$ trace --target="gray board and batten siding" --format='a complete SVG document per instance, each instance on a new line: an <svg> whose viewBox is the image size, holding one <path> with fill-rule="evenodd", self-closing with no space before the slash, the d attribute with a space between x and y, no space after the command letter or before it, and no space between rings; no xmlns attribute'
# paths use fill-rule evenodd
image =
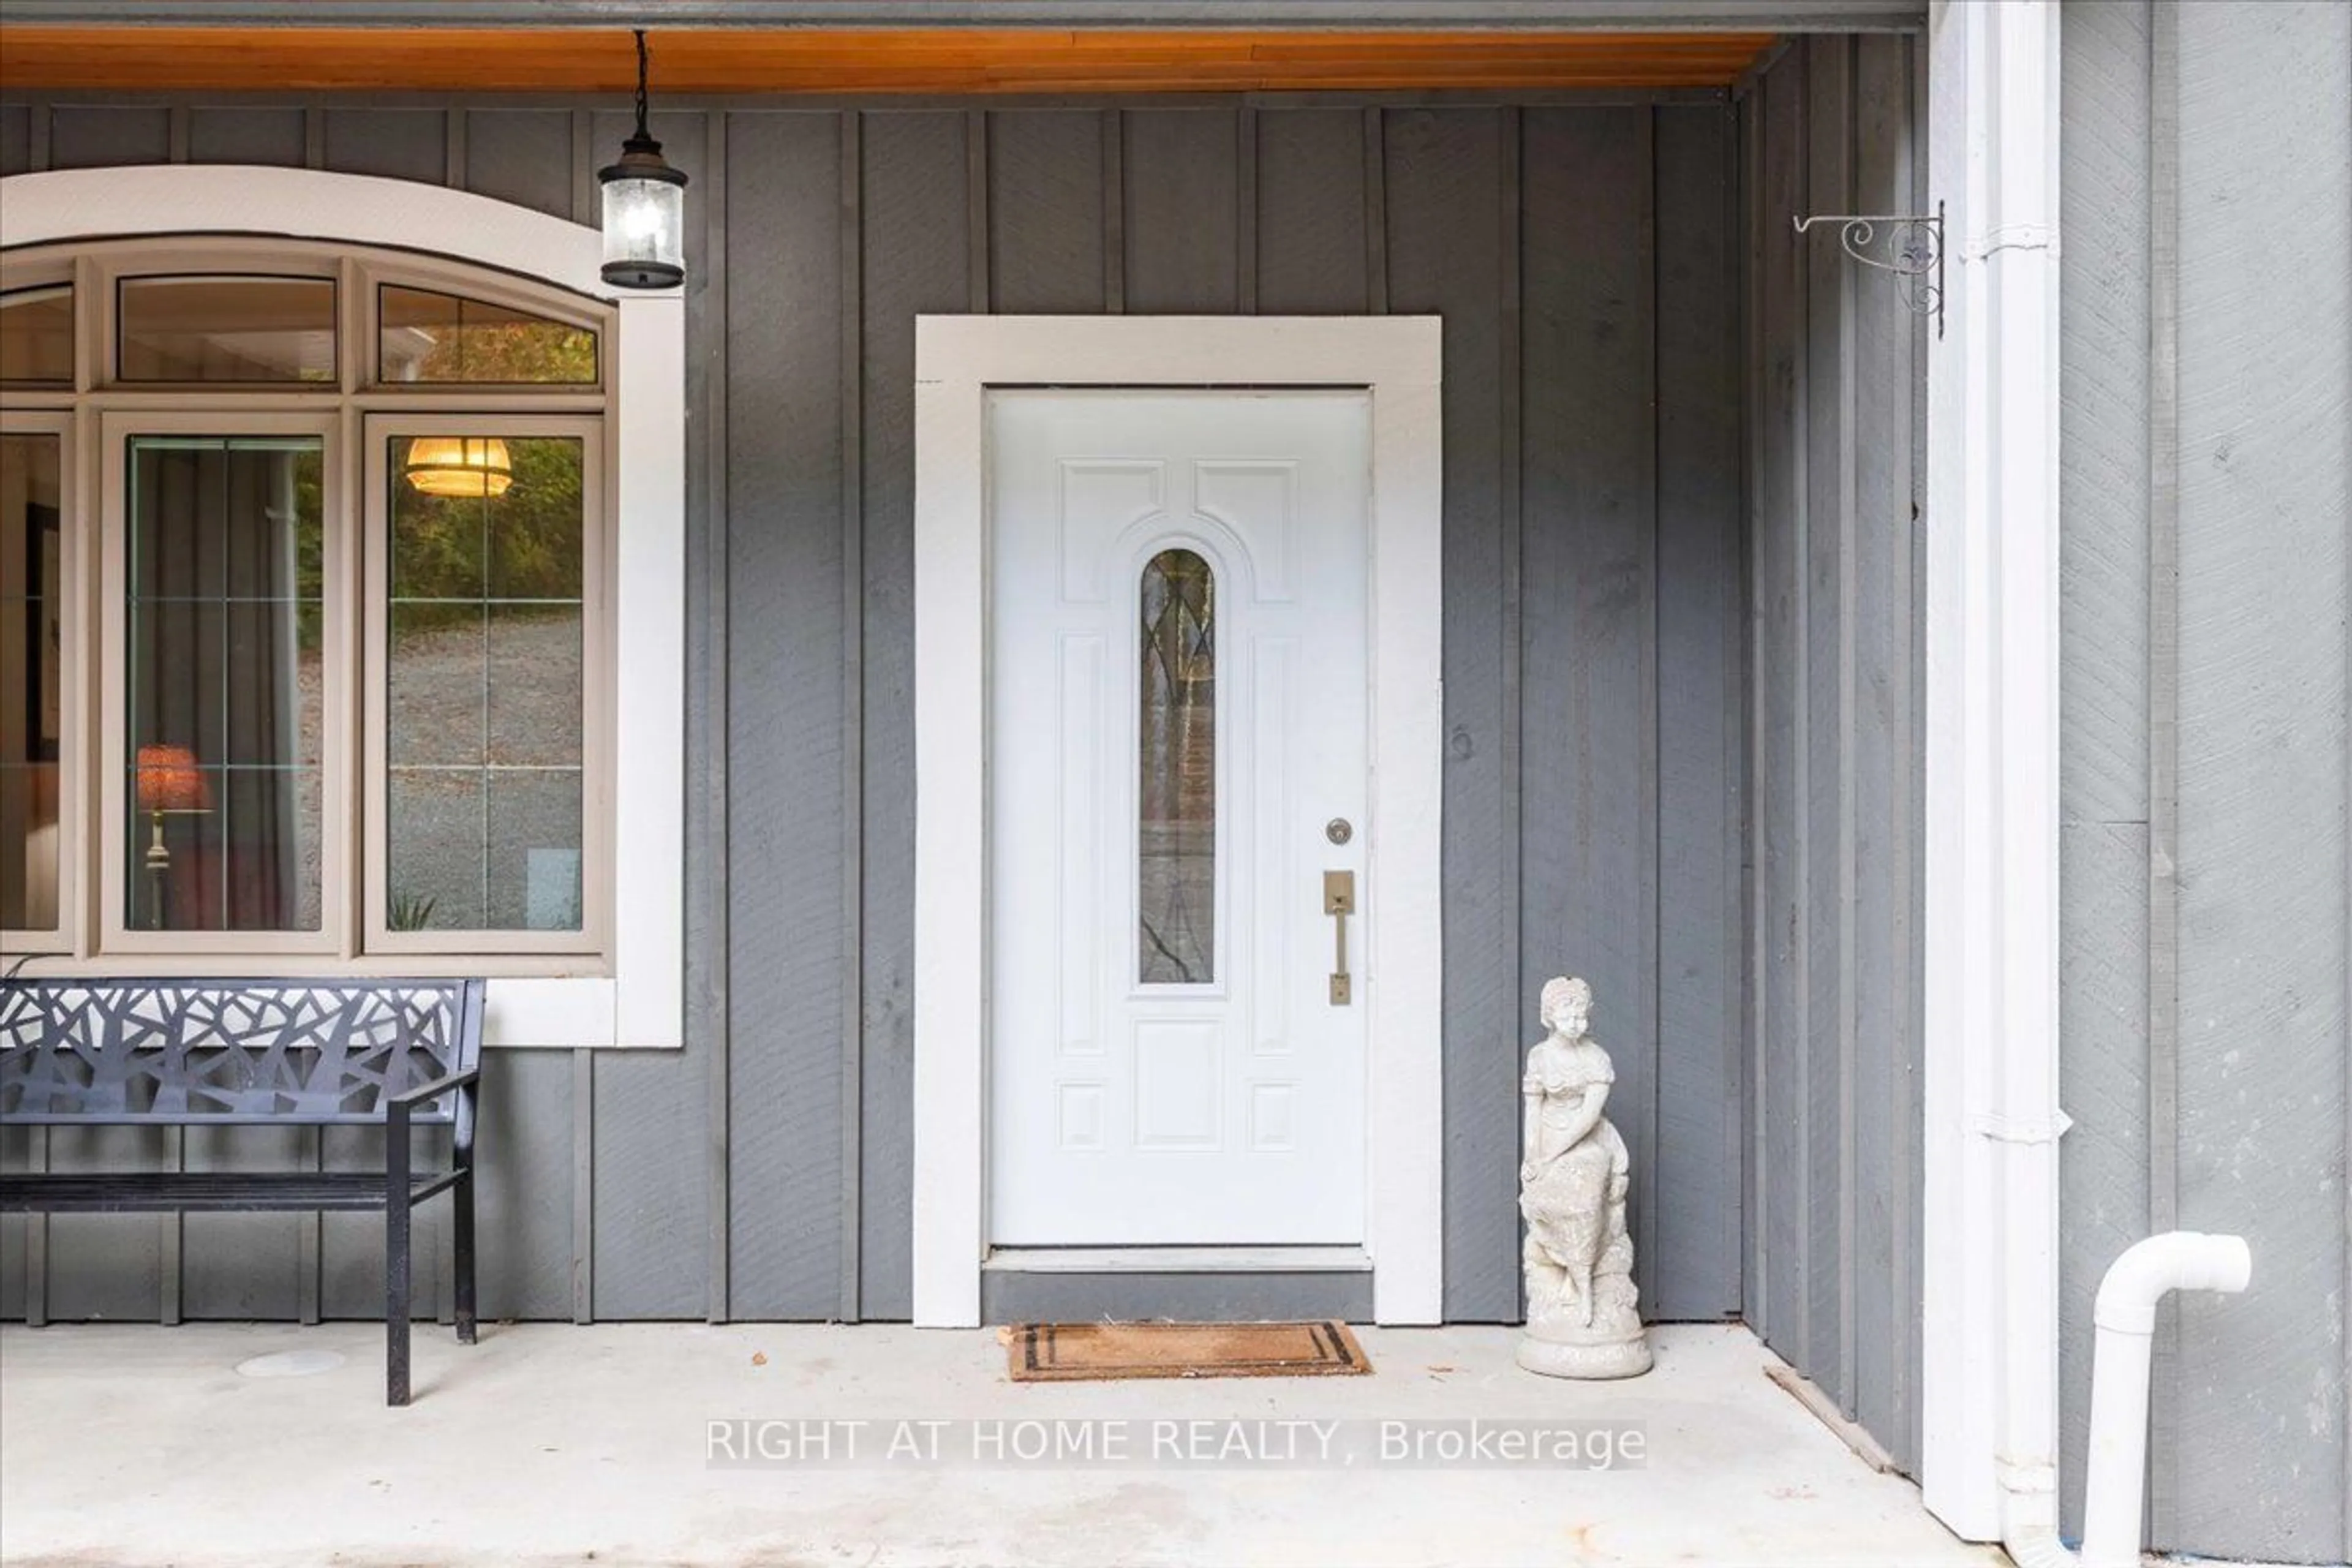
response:
<svg viewBox="0 0 2352 1568"><path fill-rule="evenodd" d="M1648 1304L1675 1318L1741 1313L1907 1465L1917 1456L1918 1083L1919 328L1893 314L1885 281L1787 232L1794 210L1906 210L1924 184L1880 128L1919 110L1916 39L1861 37L1792 45L1728 107L1704 96L851 106L711 105L656 117L689 192L690 1028L682 1054L490 1052L483 1134L483 1308L517 1317L903 1317L908 1304L910 325L918 310L1440 311L1446 322L1447 1316L1516 1316L1516 1083L1532 985L1559 965L1594 975L1638 1171L1672 1173L1636 1193ZM2150 1522L2156 1545L2307 1562L2352 1553L2346 1173L2352 970L2352 6L2072 0L2063 25L2062 667L2063 1416L2069 1529L2079 1507L2092 1292L2116 1250L2168 1226L2242 1230L2254 1245L2256 1289L2170 1311L2158 1337ZM309 164L437 181L583 219L623 118L521 101L68 100L0 101L0 171L187 159ZM372 1313L369 1238L270 1215L51 1224L0 1218L0 1314L157 1317L170 1256L194 1317ZM313 1149L190 1136L180 1158L311 1158ZM51 1161L166 1156L136 1136L103 1150L56 1142ZM1647 395L1605 398L1594 369ZM13 1131L0 1162L42 1157Z"/></svg>
<svg viewBox="0 0 2352 1568"><path fill-rule="evenodd" d="M480 1142L483 1312L493 1317L894 1319L909 1312L913 775L911 547L913 322L925 312L1438 313L1445 317L1445 1313L1463 1321L1518 1318L1518 1082L1538 984L1556 972L1589 975L1620 1077L1610 1108L1633 1149L1643 1301L1660 1318L1721 1320L1740 1313L1744 622L1736 114L1724 93L1339 97L868 106L710 102L656 114L653 130L693 182L688 196L688 1030L683 1052L490 1052ZM212 160L302 164L450 184L593 222L593 169L626 133L624 115L513 100L69 99L0 102L0 170ZM280 1215L189 1222L177 1246L188 1316L364 1316L373 1310L367 1237ZM157 1316L167 1242L154 1223L81 1220L1 1231L0 1308L64 1318ZM137 1133L0 1145L5 1160L305 1159L311 1150L191 1140L178 1154Z"/></svg>
<svg viewBox="0 0 2352 1568"><path fill-rule="evenodd" d="M2156 1547L2266 1560L2342 1563L2352 1551L2347 1144L2352 1144L2352 6L2073 0L2062 26L2061 699L2062 1187L2060 1477L2068 1531L2079 1529L2095 1289L2107 1264L2135 1239L2170 1227L2242 1232L2256 1258L2252 1290L2168 1307L2158 1334L2148 1513ZM1791 46L1743 92L1752 711L1746 1318L1908 1467L1917 1458L1918 1165L1921 610L1923 327L1906 337L1883 278L1838 261L1833 236L1793 237L1791 213L1918 211L1921 166L1898 153L1905 83L1896 40L1813 38Z"/></svg>
<svg viewBox="0 0 2352 1568"><path fill-rule="evenodd" d="M2081 1454L2088 1418L2093 1296L2106 1261L2139 1236L2173 1227L2244 1233L2253 1252L2253 1285L2242 1297L2181 1300L2160 1319L2151 1405L2158 1431L2148 1479L2152 1544L2224 1557L2338 1563L2352 1555L2352 1449L2347 1405L2352 1211L2346 1185L2352 1089L2352 8L2328 0L2250 5L2079 0L2065 6L2062 39L2062 1101L2074 1122L2062 1142L2063 1454ZM2080 1517L2080 1469L2061 1466L2070 1530Z"/></svg>
<svg viewBox="0 0 2352 1568"><path fill-rule="evenodd" d="M1916 38L1822 37L1797 41L1748 80L1740 100L1745 274L1745 457L1749 683L1743 717L1749 781L1744 1027L1746 1129L1744 1302L1748 1324L1910 1471L1919 1454L1921 1228L1922 595L1926 322L1909 310L1893 279L1845 261L1834 224L1795 234L1799 215L1916 212L1924 183L1922 45Z"/></svg>

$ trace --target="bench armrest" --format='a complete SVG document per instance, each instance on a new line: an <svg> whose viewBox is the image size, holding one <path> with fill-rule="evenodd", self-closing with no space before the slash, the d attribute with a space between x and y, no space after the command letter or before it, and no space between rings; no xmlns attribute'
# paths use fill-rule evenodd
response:
<svg viewBox="0 0 2352 1568"><path fill-rule="evenodd" d="M396 1203L409 1189L410 1157L409 1142L410 1113L415 1106L455 1089L467 1095L478 1086L478 1067L442 1077L391 1096L384 1100L386 1125L387 1186ZM454 1121L453 1157L457 1167L469 1171L471 1167L471 1121L470 1100L461 1096L458 1116Z"/></svg>
<svg viewBox="0 0 2352 1568"><path fill-rule="evenodd" d="M388 1097L385 1102L388 1117L395 1108L404 1114L418 1103L437 1098L454 1089L478 1082L480 1069L476 1068L460 1072L453 1073Z"/></svg>

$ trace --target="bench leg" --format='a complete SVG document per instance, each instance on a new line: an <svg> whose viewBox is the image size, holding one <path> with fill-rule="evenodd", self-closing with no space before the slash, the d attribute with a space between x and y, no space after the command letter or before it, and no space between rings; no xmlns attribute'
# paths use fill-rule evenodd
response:
<svg viewBox="0 0 2352 1568"><path fill-rule="evenodd" d="M454 1252L454 1303L457 1342L464 1344L476 1344L478 1334L475 1255L475 1200L473 1177L470 1171L455 1184L453 1192Z"/></svg>
<svg viewBox="0 0 2352 1568"><path fill-rule="evenodd" d="M402 1188L394 1187L386 1207L386 1277L385 1323L387 1341L387 1405L404 1407L410 1401L410 1249L412 1209Z"/></svg>

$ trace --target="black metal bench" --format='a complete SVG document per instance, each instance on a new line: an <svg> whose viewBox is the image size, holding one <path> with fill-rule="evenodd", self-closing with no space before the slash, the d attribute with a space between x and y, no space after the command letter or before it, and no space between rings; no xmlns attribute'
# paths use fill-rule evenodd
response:
<svg viewBox="0 0 2352 1568"><path fill-rule="evenodd" d="M454 1201L454 1308L458 1342L476 1342L473 1159L485 984L478 980L143 980L103 979L0 981L0 1125L381 1126L385 1130L383 1171L13 1173L0 1175L0 1212L128 1213L383 1210L386 1216L387 1403L409 1403L411 1218L414 1206L446 1190ZM418 1124L450 1126L450 1163L445 1170L414 1168L409 1129Z"/></svg>

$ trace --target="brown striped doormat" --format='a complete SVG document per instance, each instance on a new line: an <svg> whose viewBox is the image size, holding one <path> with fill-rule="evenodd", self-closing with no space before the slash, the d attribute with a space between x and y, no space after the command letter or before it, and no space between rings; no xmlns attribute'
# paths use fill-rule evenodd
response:
<svg viewBox="0 0 2352 1568"><path fill-rule="evenodd" d="M1022 1382L1176 1378L1351 1375L1372 1371L1360 1344L1344 1323L1323 1321L1278 1323L1035 1323L1014 1326L1006 1335L1011 1378Z"/></svg>

